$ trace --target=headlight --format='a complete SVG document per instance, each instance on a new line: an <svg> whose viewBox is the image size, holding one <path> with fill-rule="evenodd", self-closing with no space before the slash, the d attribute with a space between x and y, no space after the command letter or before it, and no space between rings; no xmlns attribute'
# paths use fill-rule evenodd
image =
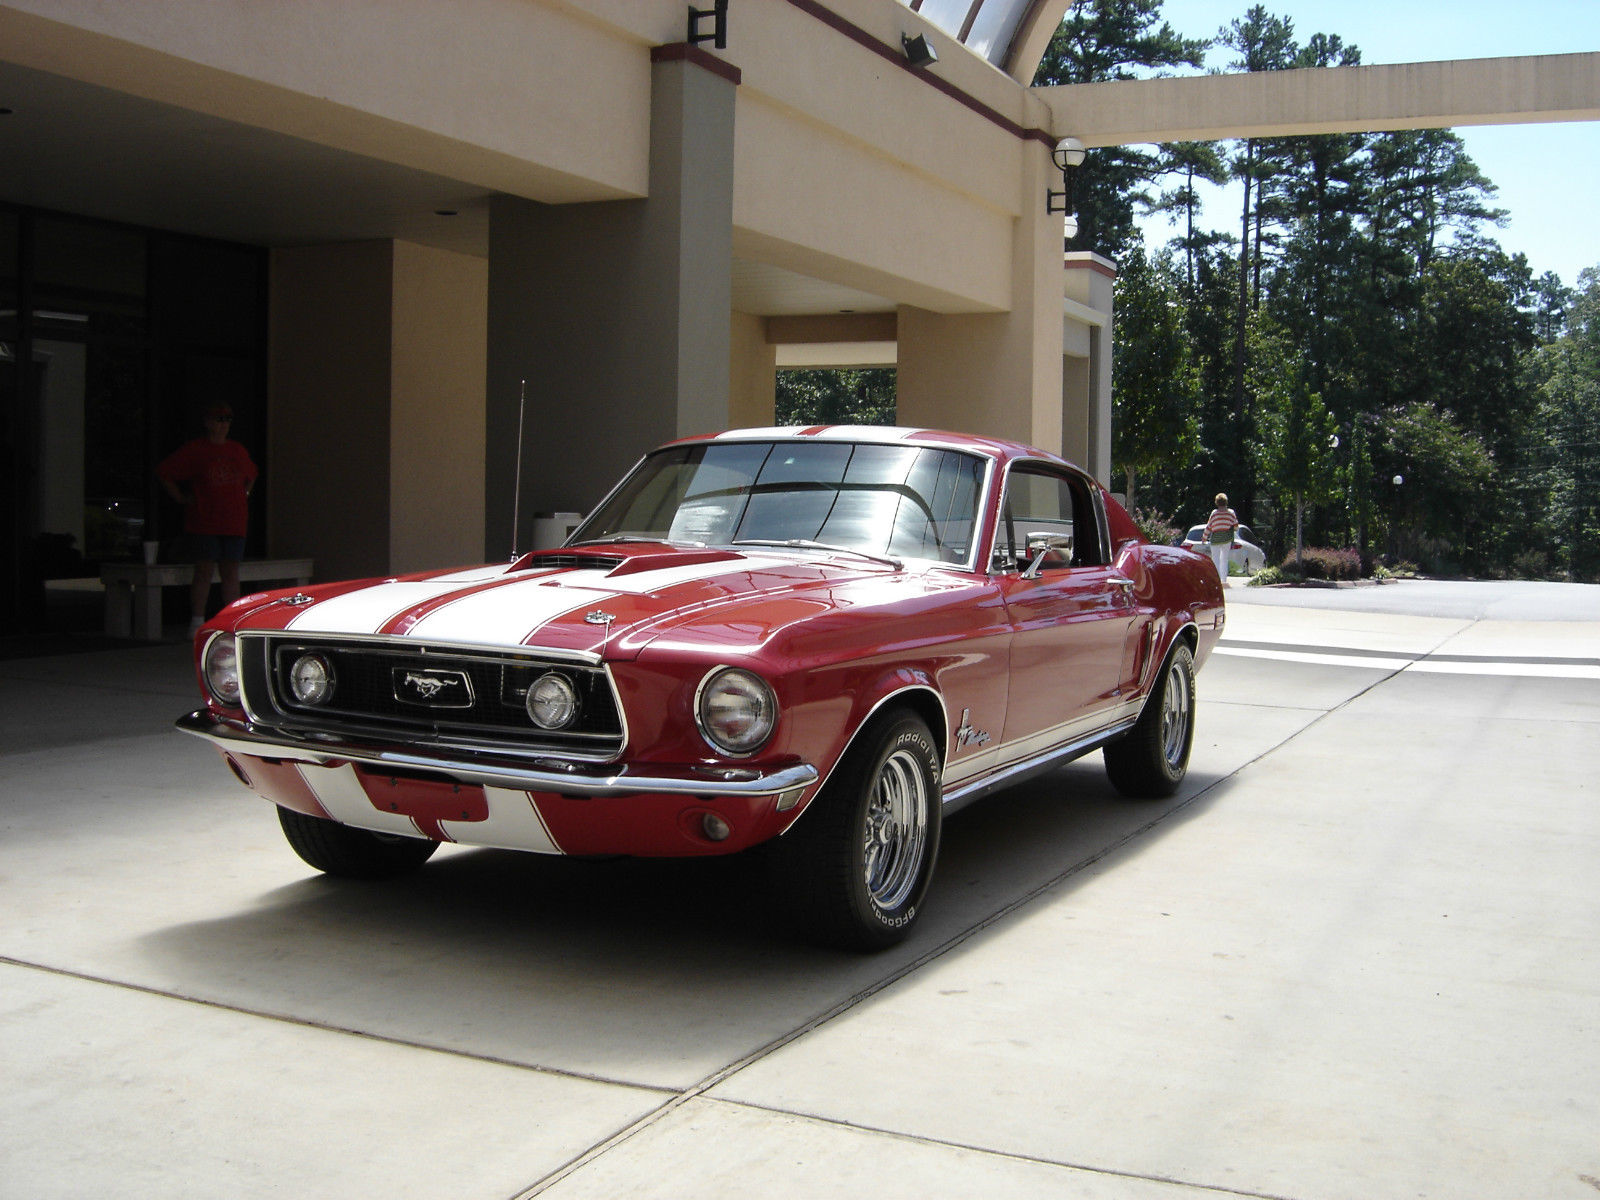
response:
<svg viewBox="0 0 1600 1200"><path fill-rule="evenodd" d="M203 656L203 673L208 688L215 699L230 706L237 706L240 698L240 686L235 637L230 634L217 634L206 646Z"/></svg>
<svg viewBox="0 0 1600 1200"><path fill-rule="evenodd" d="M703 737L715 748L734 755L744 755L756 751L771 735L777 719L777 704L771 688L760 678L748 672L730 668L715 672L702 683L696 707L698 724Z"/></svg>
<svg viewBox="0 0 1600 1200"><path fill-rule="evenodd" d="M334 670L330 661L320 653L306 653L294 661L290 673L290 690L297 701L306 705L318 705L326 703L333 693L335 682Z"/></svg>
<svg viewBox="0 0 1600 1200"><path fill-rule="evenodd" d="M542 730L558 730L566 727L574 721L578 712L578 699L575 688L566 677L556 672L548 672L537 679L529 688L526 699L526 710L531 721Z"/></svg>

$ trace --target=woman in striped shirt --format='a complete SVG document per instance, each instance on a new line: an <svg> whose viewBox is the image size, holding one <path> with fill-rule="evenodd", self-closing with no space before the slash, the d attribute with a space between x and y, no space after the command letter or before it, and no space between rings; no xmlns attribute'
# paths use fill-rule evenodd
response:
<svg viewBox="0 0 1600 1200"><path fill-rule="evenodd" d="M1224 587L1228 587L1229 555L1239 523L1237 515L1228 505L1228 497L1219 491L1214 500L1215 507L1208 520L1205 527L1210 553Z"/></svg>

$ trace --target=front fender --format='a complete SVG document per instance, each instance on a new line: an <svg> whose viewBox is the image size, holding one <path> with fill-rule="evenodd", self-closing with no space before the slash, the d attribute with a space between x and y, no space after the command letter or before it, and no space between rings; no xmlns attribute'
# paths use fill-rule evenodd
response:
<svg viewBox="0 0 1600 1200"><path fill-rule="evenodd" d="M902 665L886 671L859 676L855 682L839 686L844 681L827 681L832 672L819 673L823 678L812 678L808 690L818 693L811 701L800 699L791 715L796 741L809 744L807 757L823 774L798 805L795 816L804 811L826 785L843 760L885 712L904 707L926 722L935 740L942 767L951 735L950 717L945 698L934 675L924 666Z"/></svg>

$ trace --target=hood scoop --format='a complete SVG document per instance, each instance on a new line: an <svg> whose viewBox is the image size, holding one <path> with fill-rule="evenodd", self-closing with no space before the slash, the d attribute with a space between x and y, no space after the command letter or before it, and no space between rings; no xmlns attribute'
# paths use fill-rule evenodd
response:
<svg viewBox="0 0 1600 1200"><path fill-rule="evenodd" d="M701 549L677 550L661 553L632 556L623 561L610 573L612 578L664 568L692 566L703 564L742 561L744 556L735 552L705 548Z"/></svg>
<svg viewBox="0 0 1600 1200"><path fill-rule="evenodd" d="M534 570L579 569L610 571L624 564L627 560L623 556L566 552L534 552L524 556L509 567L507 571Z"/></svg>

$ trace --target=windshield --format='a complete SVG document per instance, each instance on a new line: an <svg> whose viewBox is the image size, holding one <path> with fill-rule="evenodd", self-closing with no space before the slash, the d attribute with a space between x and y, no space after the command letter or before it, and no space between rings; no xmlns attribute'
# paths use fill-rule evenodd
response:
<svg viewBox="0 0 1600 1200"><path fill-rule="evenodd" d="M653 453L574 534L572 543L631 535L656 540L707 544L813 542L869 554L969 565L985 464L981 457L950 450L916 446L784 441L700 443Z"/></svg>

